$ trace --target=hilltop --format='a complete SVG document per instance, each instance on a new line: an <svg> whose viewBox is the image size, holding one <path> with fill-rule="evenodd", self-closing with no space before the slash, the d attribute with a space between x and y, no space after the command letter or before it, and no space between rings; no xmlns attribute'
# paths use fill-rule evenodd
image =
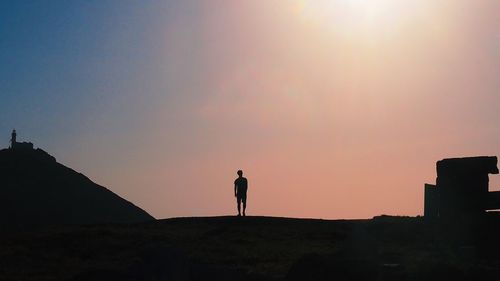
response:
<svg viewBox="0 0 500 281"><path fill-rule="evenodd" d="M5 228L19 228L48 225L65 224L127 223L131 223L154 220L148 213L104 187L93 182L85 176L57 162L55 158L41 149L32 149L32 147L15 148L0 150L0 227Z"/></svg>
<svg viewBox="0 0 500 281"><path fill-rule="evenodd" d="M38 281L51 280L107 281L112 280L130 281L135 280L287 280L404 280L496 280L500 272L499 244L495 242L500 225L498 218L493 218L485 226L490 232L481 234L482 244L475 244L461 236L453 236L454 230L440 227L421 218L381 216L370 220L330 220L259 217L246 217L176 218L136 224L112 224L48 228L34 232L3 233L0 237L3 242L0 248L0 280Z"/></svg>

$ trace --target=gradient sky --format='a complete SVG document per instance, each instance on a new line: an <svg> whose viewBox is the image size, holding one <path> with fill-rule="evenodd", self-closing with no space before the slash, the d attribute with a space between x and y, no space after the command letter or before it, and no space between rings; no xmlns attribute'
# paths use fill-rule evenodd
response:
<svg viewBox="0 0 500 281"><path fill-rule="evenodd" d="M418 215L423 213L423 184L435 182L435 161L450 157L500 154L500 1L442 0L325 0L309 1L305 0L115 1L4 1L0 2L0 122L0 145L7 148L11 129L17 128L19 140L28 140L55 156L60 162L86 175L159 218L235 214L233 183L237 169L243 169L249 180L249 215L331 218L368 218L379 214ZM491 176L491 190L500 190L500 176Z"/></svg>

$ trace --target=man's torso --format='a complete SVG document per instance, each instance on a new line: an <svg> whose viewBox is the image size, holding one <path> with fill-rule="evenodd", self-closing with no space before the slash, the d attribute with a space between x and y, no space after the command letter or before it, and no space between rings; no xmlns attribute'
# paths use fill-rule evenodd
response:
<svg viewBox="0 0 500 281"><path fill-rule="evenodd" d="M248 187L248 182L246 178L242 177L241 178L237 178L234 183L236 187L238 197L239 196L246 196L247 191Z"/></svg>

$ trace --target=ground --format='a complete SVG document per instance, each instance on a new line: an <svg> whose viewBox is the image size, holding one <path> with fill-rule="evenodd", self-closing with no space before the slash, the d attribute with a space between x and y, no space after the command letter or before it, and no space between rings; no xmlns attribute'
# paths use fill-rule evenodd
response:
<svg viewBox="0 0 500 281"><path fill-rule="evenodd" d="M18 231L4 231L1 235L2 243L0 247L0 280L210 280L209 275L237 277L242 280L299 280L293 276L310 275L309 271L320 272L323 277L338 273L339 264L355 267L357 272L375 272L370 280L382 280L382 276L399 276L399 280L424 280L431 276L450 273L469 273L482 267L497 273L500 265L496 256L482 252L481 248L463 237L445 238L447 232L441 229L438 234L436 225L419 218L382 216L369 220L327 220L262 217L239 217L176 218L138 224L127 224L49 227ZM312 268L307 259L314 261ZM166 275L175 277L161 279Z"/></svg>

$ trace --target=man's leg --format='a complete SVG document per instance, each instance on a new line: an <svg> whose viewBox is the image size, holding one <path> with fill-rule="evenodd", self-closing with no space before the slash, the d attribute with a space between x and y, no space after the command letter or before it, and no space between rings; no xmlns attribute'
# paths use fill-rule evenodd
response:
<svg viewBox="0 0 500 281"><path fill-rule="evenodd" d="M243 216L246 216L245 212L246 210L246 197L245 195L242 199L243 203Z"/></svg>
<svg viewBox="0 0 500 281"><path fill-rule="evenodd" d="M241 208L241 198L239 195L237 198L237 202L238 216L242 215L241 214L241 210L240 212Z"/></svg>

